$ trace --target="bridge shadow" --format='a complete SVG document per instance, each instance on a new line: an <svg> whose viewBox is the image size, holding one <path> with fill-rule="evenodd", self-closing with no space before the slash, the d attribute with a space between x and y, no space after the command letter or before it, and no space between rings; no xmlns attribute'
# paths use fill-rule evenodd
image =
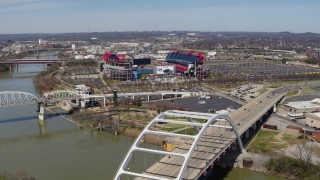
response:
<svg viewBox="0 0 320 180"><path fill-rule="evenodd" d="M56 117L70 115L69 113L65 112L61 112L51 113L47 113L46 111L45 118L46 119L51 119Z"/></svg>
<svg viewBox="0 0 320 180"><path fill-rule="evenodd" d="M8 119L2 120L0 120L0 124L3 123L11 123L23 121L36 120L38 119L38 116L30 116L26 117L20 117Z"/></svg>
<svg viewBox="0 0 320 180"><path fill-rule="evenodd" d="M0 120L0 124L5 123L11 123L18 122L27 121L34 120L38 120L38 116L25 116L23 117L19 117L6 119L4 120ZM45 115L45 119L50 119L60 116L64 115L68 115L69 114L64 112L61 112L57 113L46 113Z"/></svg>
<svg viewBox="0 0 320 180"><path fill-rule="evenodd" d="M220 161L216 161L215 164L213 168L209 168L208 171L207 176L203 176L199 179L204 180L222 180L228 177L228 175L233 168L235 164L241 165L237 162L237 159L241 153L239 146L237 150L227 150L225 155L221 157ZM264 123L269 118L272 113L270 111L267 115L263 116L263 120L262 123L258 121L257 122L257 127L254 131L251 127L250 130L250 134L249 138L245 138L245 136L244 135L241 139L245 148L255 136L259 131Z"/></svg>

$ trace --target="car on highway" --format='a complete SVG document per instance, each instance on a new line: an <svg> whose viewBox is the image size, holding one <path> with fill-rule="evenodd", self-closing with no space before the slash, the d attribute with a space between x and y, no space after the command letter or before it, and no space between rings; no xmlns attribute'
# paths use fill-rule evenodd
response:
<svg viewBox="0 0 320 180"><path fill-rule="evenodd" d="M204 101L198 101L198 104L206 104L206 102Z"/></svg>

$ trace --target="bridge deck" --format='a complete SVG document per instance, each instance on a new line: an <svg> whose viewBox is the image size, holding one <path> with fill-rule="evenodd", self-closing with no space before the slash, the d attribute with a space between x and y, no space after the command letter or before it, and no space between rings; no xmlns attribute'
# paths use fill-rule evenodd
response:
<svg viewBox="0 0 320 180"><path fill-rule="evenodd" d="M227 148L231 146L236 139L234 132L225 129L221 130L216 127L210 127L205 131L205 135L202 137L197 145L196 150L193 152L187 168L183 176L183 179L195 179L199 178L206 169L215 161L225 152ZM284 96L284 93L274 92L276 93L266 92L252 101L235 111L229 116L238 126L238 130L240 134L244 134L246 130L252 126L256 122ZM171 157L165 156L164 158L160 159L160 161L154 164L145 171L145 174L162 177L173 178L177 176L183 162L183 158L179 157ZM186 152L188 148L190 148L192 141L186 142L187 143L178 146L173 152ZM143 178L135 178L138 179L145 179Z"/></svg>

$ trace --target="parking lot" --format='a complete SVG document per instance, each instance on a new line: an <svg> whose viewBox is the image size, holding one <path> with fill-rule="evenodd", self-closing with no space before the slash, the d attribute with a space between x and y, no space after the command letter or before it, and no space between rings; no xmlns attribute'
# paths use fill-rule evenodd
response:
<svg viewBox="0 0 320 180"><path fill-rule="evenodd" d="M238 75L248 75L254 77L258 76L275 75L285 75L297 73L312 72L320 72L320 69L311 67L297 66L278 63L276 63L268 61L230 61L232 60L227 61L217 60L218 61L210 62L206 63L206 66L211 69L210 70L211 72L220 73L224 73Z"/></svg>
<svg viewBox="0 0 320 180"><path fill-rule="evenodd" d="M228 108L233 109L237 109L242 106L241 105L230 100L222 97L216 96L209 96L212 98L208 99L207 100L208 97L201 98L200 96L196 97L187 98L179 99L169 100L157 102L154 102L159 105L177 107L182 107L191 111L202 112L209 112L210 109L221 110L225 110Z"/></svg>
<svg viewBox="0 0 320 180"><path fill-rule="evenodd" d="M226 94L240 99L241 100L248 102L253 99L260 95L257 91L263 87L263 85L258 85L260 84L254 85L248 84L250 85L244 85L240 87L236 88L228 89L226 93Z"/></svg>

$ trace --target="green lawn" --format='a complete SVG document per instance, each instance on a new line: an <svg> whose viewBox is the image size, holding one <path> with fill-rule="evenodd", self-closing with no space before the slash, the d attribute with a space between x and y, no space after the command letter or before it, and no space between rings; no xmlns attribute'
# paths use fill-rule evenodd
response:
<svg viewBox="0 0 320 180"><path fill-rule="evenodd" d="M293 90L295 91L290 91L285 95L288 97L294 96L294 95L298 94L299 91L297 90Z"/></svg>
<svg viewBox="0 0 320 180"><path fill-rule="evenodd" d="M198 133L193 129L185 129L187 130L182 130L175 133L181 134L190 135L195 135Z"/></svg>
<svg viewBox="0 0 320 180"><path fill-rule="evenodd" d="M290 135L284 134L283 136L283 140L285 140L288 144L289 145L293 145L299 143L304 143L308 141L308 139L306 139L302 136L298 138L295 137Z"/></svg>
<svg viewBox="0 0 320 180"><path fill-rule="evenodd" d="M318 156L320 156L320 148L318 147L312 147L311 149L314 154Z"/></svg>
<svg viewBox="0 0 320 180"><path fill-rule="evenodd" d="M267 88L266 89L265 87L256 91L260 94L262 94L268 91Z"/></svg>
<svg viewBox="0 0 320 180"><path fill-rule="evenodd" d="M270 153L275 150L280 149L286 147L286 143L282 141L280 141L274 136L276 136L281 132L265 130L260 130L256 136L254 138L249 144L247 148L247 151L251 152L255 152Z"/></svg>

